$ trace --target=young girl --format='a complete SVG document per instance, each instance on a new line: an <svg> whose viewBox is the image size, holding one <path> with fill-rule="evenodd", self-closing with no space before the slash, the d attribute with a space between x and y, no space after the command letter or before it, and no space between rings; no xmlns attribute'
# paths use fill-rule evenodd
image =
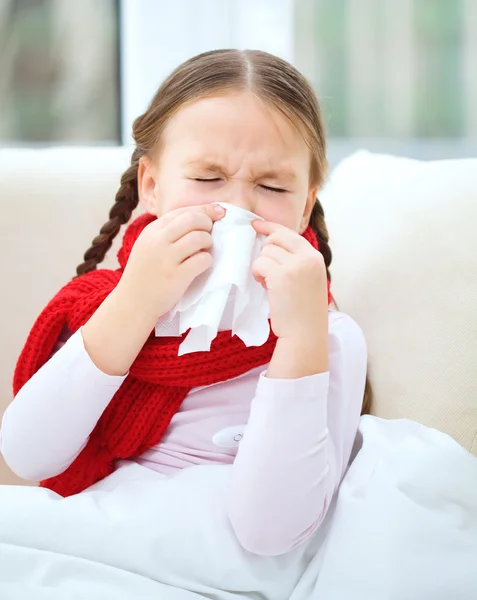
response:
<svg viewBox="0 0 477 600"><path fill-rule="evenodd" d="M330 251L323 210L316 196L326 174L324 127L316 97L304 77L285 61L259 51L220 50L203 54L183 63L161 86L147 111L134 122L135 148L109 216L77 270L78 276L56 295L35 323L18 363L14 383L16 397L4 415L0 448L12 471L66 496L83 492L132 460L167 477L196 465L231 465L225 510L239 544L250 553L269 556L284 554L309 539L321 524L347 466L362 409L366 375L366 350L362 332L349 316L329 309ZM179 338L154 338L155 323L176 304L196 277L211 267L212 225L226 214L219 202L235 205L262 217L251 224L266 239L260 256L253 265L253 275L268 291L272 332L265 346L247 348L227 331L220 332L209 351L178 357ZM127 224L140 201L146 212L126 229L117 271L96 270L123 224Z"/></svg>

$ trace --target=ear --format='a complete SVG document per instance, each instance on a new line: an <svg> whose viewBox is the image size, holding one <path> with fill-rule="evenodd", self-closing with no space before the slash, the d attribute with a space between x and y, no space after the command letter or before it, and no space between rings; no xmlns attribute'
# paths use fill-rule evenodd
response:
<svg viewBox="0 0 477 600"><path fill-rule="evenodd" d="M306 229L308 227L312 211L316 201L318 191L318 187L310 188L307 198L302 219L300 225L299 233L302 234Z"/></svg>
<svg viewBox="0 0 477 600"><path fill-rule="evenodd" d="M156 188L157 176L157 169L152 160L146 156L142 156L139 161L138 168L138 173L137 177L138 181L138 193L140 201L147 213L158 216L158 204Z"/></svg>

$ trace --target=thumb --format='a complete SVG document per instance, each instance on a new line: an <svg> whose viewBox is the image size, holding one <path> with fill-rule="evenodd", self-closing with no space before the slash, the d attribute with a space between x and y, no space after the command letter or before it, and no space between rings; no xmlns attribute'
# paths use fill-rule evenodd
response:
<svg viewBox="0 0 477 600"><path fill-rule="evenodd" d="M226 215L226 211L223 207L218 204L208 204L203 206L205 212L214 222L221 219Z"/></svg>

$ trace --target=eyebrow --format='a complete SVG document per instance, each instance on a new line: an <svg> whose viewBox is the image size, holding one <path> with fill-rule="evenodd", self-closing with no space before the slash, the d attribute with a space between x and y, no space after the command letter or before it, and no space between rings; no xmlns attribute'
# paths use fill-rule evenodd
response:
<svg viewBox="0 0 477 600"><path fill-rule="evenodd" d="M271 169L263 171L256 176L256 179L270 179L279 180L286 179L287 181L294 182L297 178L295 172L287 168L276 170ZM185 166L200 168L212 173L225 174L226 168L215 161L211 161L200 159L193 159L185 163Z"/></svg>
<svg viewBox="0 0 477 600"><path fill-rule="evenodd" d="M216 162L200 160L192 160L185 163L185 166L189 166L201 168L208 171L212 172L221 173L225 173L226 170L224 166L221 165Z"/></svg>

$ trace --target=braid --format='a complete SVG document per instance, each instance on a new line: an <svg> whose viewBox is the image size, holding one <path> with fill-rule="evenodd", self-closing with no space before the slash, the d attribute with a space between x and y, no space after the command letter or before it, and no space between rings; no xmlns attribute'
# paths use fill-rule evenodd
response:
<svg viewBox="0 0 477 600"><path fill-rule="evenodd" d="M361 415L371 414L371 412L373 405L373 389L370 382L369 373L367 373L365 381L365 385Z"/></svg>
<svg viewBox="0 0 477 600"><path fill-rule="evenodd" d="M317 198L310 217L310 224L317 238L320 251L324 258L328 280L331 281L331 277L329 269L332 261L332 253L329 244L329 236L325 220L324 210L322 205L318 198Z"/></svg>
<svg viewBox="0 0 477 600"><path fill-rule="evenodd" d="M91 245L84 255L84 262L79 265L76 270L77 276L87 273L96 269L98 264L104 260L106 254L111 247L114 239L120 230L121 226L125 224L130 220L132 213L137 206L139 201L137 176L139 160L142 153L136 148L132 155L130 167L122 174L119 190L116 195L115 202L109 213L109 219L101 228L99 233L93 240Z"/></svg>
<svg viewBox="0 0 477 600"><path fill-rule="evenodd" d="M320 251L324 258L328 280L331 281L331 278L329 269L332 259L332 253L329 244L329 236L325 220L325 216L323 206L317 197L310 219L310 224L317 237ZM373 392L369 377L367 374L365 382L365 387L361 415L370 414L372 408ZM333 297L333 302L337 309L338 309L336 302Z"/></svg>

